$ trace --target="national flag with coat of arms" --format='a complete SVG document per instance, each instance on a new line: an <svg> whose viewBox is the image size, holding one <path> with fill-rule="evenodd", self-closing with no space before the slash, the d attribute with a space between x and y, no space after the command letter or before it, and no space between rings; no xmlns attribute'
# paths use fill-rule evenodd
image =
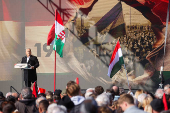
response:
<svg viewBox="0 0 170 113"><path fill-rule="evenodd" d="M121 69L122 65L123 63L124 65L124 62L122 52L119 41L117 41L117 43L113 52L112 55L109 66L108 72L108 76L111 78Z"/></svg>
<svg viewBox="0 0 170 113"><path fill-rule="evenodd" d="M47 45L53 45L53 50L54 50L61 56L59 57L63 57L63 49L65 41L65 35L63 22L60 15L56 9L55 14L55 25L54 23L48 35L47 41Z"/></svg>
<svg viewBox="0 0 170 113"><path fill-rule="evenodd" d="M54 70L54 89L55 91L56 79L56 53L58 53L60 57L63 57L63 49L65 41L65 35L63 22L60 15L56 9L55 12L55 25L54 23L48 35L47 41L47 45L53 45L53 50L55 50L55 55Z"/></svg>

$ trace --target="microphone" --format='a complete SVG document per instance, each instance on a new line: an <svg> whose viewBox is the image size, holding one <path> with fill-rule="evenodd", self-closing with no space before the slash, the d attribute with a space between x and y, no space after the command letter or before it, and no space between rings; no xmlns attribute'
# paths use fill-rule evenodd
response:
<svg viewBox="0 0 170 113"><path fill-rule="evenodd" d="M13 65L15 65L20 62L21 64L22 59L18 61Z"/></svg>

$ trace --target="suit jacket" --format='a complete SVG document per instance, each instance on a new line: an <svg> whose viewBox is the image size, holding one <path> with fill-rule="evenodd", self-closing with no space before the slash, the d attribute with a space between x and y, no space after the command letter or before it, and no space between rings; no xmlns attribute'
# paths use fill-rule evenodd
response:
<svg viewBox="0 0 170 113"><path fill-rule="evenodd" d="M32 81L33 82L37 80L36 68L39 67L39 62L36 56L31 55L28 62L27 61L27 56L24 56L22 59L21 63L26 63L32 65L30 66L34 66L34 69L24 69L24 81L27 81L28 78L28 81Z"/></svg>
<svg viewBox="0 0 170 113"><path fill-rule="evenodd" d="M128 108L123 112L126 113L146 113L146 112L140 109L139 110L136 106L132 106Z"/></svg>

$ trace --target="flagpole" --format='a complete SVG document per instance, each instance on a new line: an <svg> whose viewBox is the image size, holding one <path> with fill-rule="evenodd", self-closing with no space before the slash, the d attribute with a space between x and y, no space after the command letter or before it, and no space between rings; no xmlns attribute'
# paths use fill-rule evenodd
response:
<svg viewBox="0 0 170 113"><path fill-rule="evenodd" d="M56 86L56 44L55 47L55 58L54 71L54 92L56 88L55 84Z"/></svg>
<svg viewBox="0 0 170 113"><path fill-rule="evenodd" d="M129 90L131 91L129 84L129 82L126 70L125 64L124 63L124 67L127 79Z"/></svg>

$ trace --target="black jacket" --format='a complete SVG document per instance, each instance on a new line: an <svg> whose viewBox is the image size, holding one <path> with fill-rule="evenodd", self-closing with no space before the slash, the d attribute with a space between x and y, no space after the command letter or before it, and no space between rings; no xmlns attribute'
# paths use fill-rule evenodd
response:
<svg viewBox="0 0 170 113"><path fill-rule="evenodd" d="M34 99L24 99L26 100L21 100L16 102L15 105L17 110L21 113L35 113L37 110L36 106L35 101Z"/></svg>
<svg viewBox="0 0 170 113"><path fill-rule="evenodd" d="M28 78L28 81L32 81L33 82L37 80L36 68L39 67L39 62L36 56L31 55L29 60L28 63L27 62L27 56L23 57L21 63L25 63L32 65L30 66L34 66L34 69L24 69L24 81L27 81Z"/></svg>

